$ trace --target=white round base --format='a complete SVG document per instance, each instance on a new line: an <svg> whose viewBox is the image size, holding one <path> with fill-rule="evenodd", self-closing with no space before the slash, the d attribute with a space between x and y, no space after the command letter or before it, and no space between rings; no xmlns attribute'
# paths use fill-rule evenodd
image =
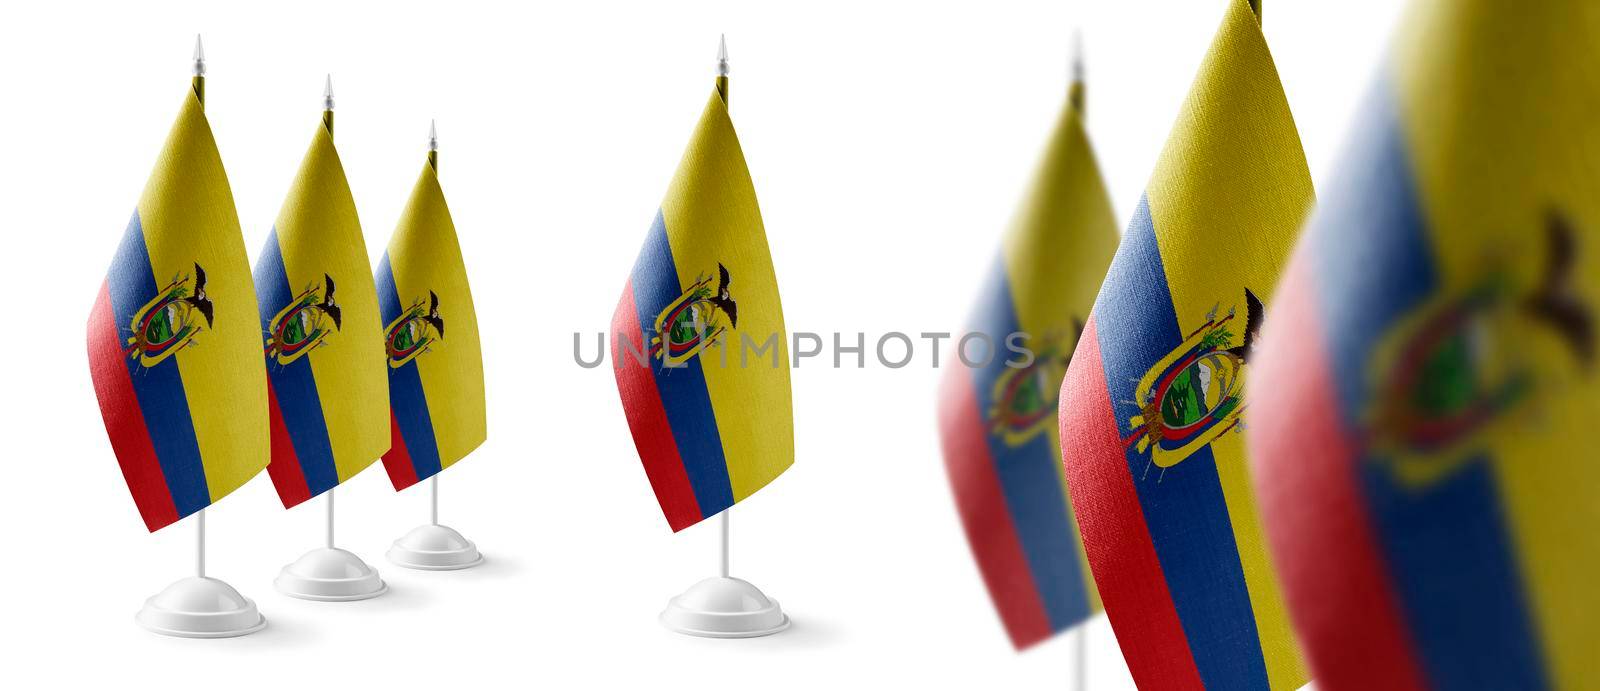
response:
<svg viewBox="0 0 1600 691"><path fill-rule="evenodd" d="M666 627L681 634L717 638L744 638L771 635L789 628L791 621L782 611L777 601L769 598L753 585L738 578L712 577L701 581L671 600L658 619Z"/></svg>
<svg viewBox="0 0 1600 691"><path fill-rule="evenodd" d="M376 571L350 551L334 548L318 548L307 553L283 569L273 583L281 593L301 599L320 601L350 601L368 599L384 594L389 589Z"/></svg>
<svg viewBox="0 0 1600 691"><path fill-rule="evenodd" d="M241 636L259 631L266 626L266 621L259 612L254 602L221 580L201 577L189 577L174 582L158 594L150 597L135 618L140 626L158 634L191 638L221 638Z"/></svg>
<svg viewBox="0 0 1600 691"><path fill-rule="evenodd" d="M457 531L445 526L429 524L417 527L395 541L387 553L387 558L396 565L418 570L454 570L470 568L483 563L484 559L473 542L465 538Z"/></svg>

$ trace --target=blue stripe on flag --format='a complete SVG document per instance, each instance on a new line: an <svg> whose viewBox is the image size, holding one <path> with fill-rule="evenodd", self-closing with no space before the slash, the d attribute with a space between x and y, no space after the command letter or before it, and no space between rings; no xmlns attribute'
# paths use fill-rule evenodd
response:
<svg viewBox="0 0 1600 691"><path fill-rule="evenodd" d="M652 371L678 451L686 470L703 517L712 516L733 504L733 495L719 432L699 356L690 359L681 367L666 368L652 359ZM654 323L658 314L683 294L662 216L659 210L632 272L632 286L642 334L648 339L654 335ZM700 357L708 356L711 351L704 351Z"/></svg>
<svg viewBox="0 0 1600 691"><path fill-rule="evenodd" d="M1364 495L1420 659L1436 689L1548 687L1513 543L1488 458L1479 458L1453 474L1424 487L1401 486L1386 459L1368 458L1357 461ZM1364 428L1368 403L1374 398L1369 361L1382 339L1393 337L1393 326L1434 297L1439 282L1428 230L1405 145L1392 83L1380 80L1354 130L1361 137L1351 148L1308 235L1328 341L1346 423L1352 429Z"/></svg>
<svg viewBox="0 0 1600 691"><path fill-rule="evenodd" d="M199 511L211 503L205 472L177 359L174 355L152 367L144 368L137 359L126 358L131 382L166 484L180 518ZM153 273L139 214L136 210L113 258L107 281L112 308L121 343L133 335L128 331L133 315L155 298L165 281L158 283Z"/></svg>
<svg viewBox="0 0 1600 691"><path fill-rule="evenodd" d="M1053 631L1061 631L1085 620L1089 613L1087 587L1077 547L1077 531L1071 522L1061 483L1060 459L1046 434L1040 434L1014 448L991 432L985 434L1009 513ZM979 416L987 416L994 403L993 385L1007 369L1006 337L1021 330L1003 260L997 261L974 317L971 331L989 336L992 356L987 366L972 369ZM978 423L988 430L987 420Z"/></svg>
<svg viewBox="0 0 1600 691"><path fill-rule="evenodd" d="M421 381L417 363L414 359L398 368L388 367L388 374L391 408L418 480L426 479L441 471L441 461L425 393ZM381 328L385 328L401 316L403 307L395 283L389 258L385 252L376 273L376 286L382 322Z"/></svg>
<svg viewBox="0 0 1600 691"><path fill-rule="evenodd" d="M1438 280L1409 161L1405 153L1389 83L1380 81L1353 130L1361 138L1351 143L1308 233L1316 281L1329 289L1318 290L1329 349L1346 423L1356 430L1363 424L1363 403L1371 394L1365 362L1389 326L1430 296Z"/></svg>
<svg viewBox="0 0 1600 691"><path fill-rule="evenodd" d="M1488 460L1482 459L1422 490L1397 486L1385 465L1372 460L1363 461L1362 476L1366 499L1374 511L1377 532L1423 665L1436 689L1548 689L1536 630L1530 615L1513 547Z"/></svg>
<svg viewBox="0 0 1600 691"><path fill-rule="evenodd" d="M331 443L309 355L282 366L274 356L266 356L266 369L278 402L278 408L311 497L335 487L339 482L331 448ZM277 312L289 305L295 294L289 283L282 257L275 227L270 233L253 273L263 333L270 335L270 322Z"/></svg>

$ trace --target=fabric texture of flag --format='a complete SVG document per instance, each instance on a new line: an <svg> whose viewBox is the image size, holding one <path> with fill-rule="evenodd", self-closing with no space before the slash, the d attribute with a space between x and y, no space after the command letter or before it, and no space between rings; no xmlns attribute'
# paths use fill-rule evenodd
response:
<svg viewBox="0 0 1600 691"><path fill-rule="evenodd" d="M1600 363L1596 360L1595 311L1600 304L1600 74L1600 17L1585 3L1417 2L1358 120L1325 202L1310 222L1280 287L1250 387L1254 408L1249 438L1256 484L1291 613L1321 689L1600 689L1594 656L1600 641L1600 485L1595 480L1594 410L1600 409Z"/></svg>
<svg viewBox="0 0 1600 691"><path fill-rule="evenodd" d="M367 253L354 202L328 127L320 123L254 271L261 329L265 332L265 357L271 413L271 463L268 469L284 507L293 507L344 482L378 459L390 447L388 400L379 309Z"/></svg>
<svg viewBox="0 0 1600 691"><path fill-rule="evenodd" d="M1057 435L1057 398L1064 372L1119 240L1115 218L1085 130L1082 112L1075 99L1063 111L1042 162L976 306L968 330L974 358L987 347L987 359L968 367L958 359L947 362L939 409L944 460L969 544L994 604L1015 647L1024 648L1079 623L1101 610L1068 500ZM1005 345L1014 334L1025 334L1012 342L1030 351L1030 357L1014 356Z"/></svg>
<svg viewBox="0 0 1600 691"><path fill-rule="evenodd" d="M375 276L382 315L390 397L391 447L383 457L385 468L397 491L441 472L481 445L486 438L485 384L476 312L456 231L433 165L425 163Z"/></svg>
<svg viewBox="0 0 1600 691"><path fill-rule="evenodd" d="M639 456L669 525L675 532L714 515L753 494L787 469L793 462L793 429L788 347L777 282L754 189L723 95L714 89L646 238L613 318L613 364L619 391Z"/></svg>
<svg viewBox="0 0 1600 691"><path fill-rule="evenodd" d="M1256 16L1244 0L1232 0L1112 264L1065 378L1060 396L1060 435L1071 498L1098 590L1133 677L1143 689L1294 689L1307 680L1265 544L1246 464L1241 424L1248 415L1243 391L1260 322L1267 316L1274 287L1314 195L1294 121Z"/></svg>
<svg viewBox="0 0 1600 691"><path fill-rule="evenodd" d="M138 510L152 532L207 507L254 477L268 462L267 401L251 277L231 191L201 101L190 90L115 255L89 317L87 339L91 375L110 440Z"/></svg>

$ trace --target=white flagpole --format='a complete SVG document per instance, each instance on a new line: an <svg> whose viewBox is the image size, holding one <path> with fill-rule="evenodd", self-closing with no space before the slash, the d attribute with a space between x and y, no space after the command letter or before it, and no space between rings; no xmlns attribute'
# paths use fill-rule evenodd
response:
<svg viewBox="0 0 1600 691"><path fill-rule="evenodd" d="M195 559L196 578L206 578L206 532L205 509L201 509L197 514L196 529L196 549Z"/></svg>
<svg viewBox="0 0 1600 691"><path fill-rule="evenodd" d="M1084 51L1084 43L1081 29L1075 29L1071 62L1071 85L1069 91L1070 106L1077 110L1080 120L1086 116L1086 97ZM1087 671L1088 657L1087 653L1088 621L1077 625L1072 633L1072 673L1073 677L1072 690L1077 691L1084 691L1088 690Z"/></svg>
<svg viewBox="0 0 1600 691"><path fill-rule="evenodd" d="M433 526L439 526L439 511L438 506L439 500L438 477L437 473L429 477L430 495L430 513L429 524ZM438 139L436 125L436 120L431 119L428 136L428 162L430 167L437 171L438 153Z"/></svg>
<svg viewBox="0 0 1600 691"><path fill-rule="evenodd" d="M429 477L430 491L430 517L429 524L433 526L439 526L438 509L439 498L438 481L438 474ZM437 172L438 150L438 140L435 120L430 120L430 124L428 136L428 161L430 166Z"/></svg>
<svg viewBox="0 0 1600 691"><path fill-rule="evenodd" d="M723 578L728 578L730 572L729 523L732 505L720 513L719 519L720 541L720 554L719 575ZM730 72L725 34L719 37L716 86L725 103L728 99L728 77Z"/></svg>
<svg viewBox="0 0 1600 691"><path fill-rule="evenodd" d="M722 578L728 578L730 573L730 517L732 506L720 513L720 569L719 573Z"/></svg>
<svg viewBox="0 0 1600 691"><path fill-rule="evenodd" d="M1073 633L1073 683L1072 687L1074 691L1087 691L1088 687L1087 678L1087 622L1078 625Z"/></svg>
<svg viewBox="0 0 1600 691"><path fill-rule="evenodd" d="M326 509L326 547L333 550L335 543L335 487L328 490L326 494L325 505Z"/></svg>
<svg viewBox="0 0 1600 691"><path fill-rule="evenodd" d="M428 140L428 160L430 165L437 173L438 147L438 143L436 127L436 120L430 120L430 126Z"/></svg>
<svg viewBox="0 0 1600 691"><path fill-rule="evenodd" d="M1071 106L1078 111L1080 119L1084 117L1085 103L1085 69L1083 40L1081 30L1075 30L1070 67L1069 101Z"/></svg>
<svg viewBox="0 0 1600 691"><path fill-rule="evenodd" d="M439 503L438 475L436 474L430 477L430 524L435 526L439 525L438 511Z"/></svg>
<svg viewBox="0 0 1600 691"><path fill-rule="evenodd" d="M192 83L199 101L204 105L204 84L206 69L206 64L201 36L197 34L193 53L192 76ZM203 508L197 513L196 526L196 542L195 569L197 578L206 578L206 534L205 509Z"/></svg>
<svg viewBox="0 0 1600 691"><path fill-rule="evenodd" d="M326 526L325 547L330 550L334 548L335 540L335 493L337 486L327 490L325 499L326 515ZM323 122L328 131L329 137L333 135L333 113L335 106L335 102L331 84L331 73L325 76L325 88L323 96Z"/></svg>

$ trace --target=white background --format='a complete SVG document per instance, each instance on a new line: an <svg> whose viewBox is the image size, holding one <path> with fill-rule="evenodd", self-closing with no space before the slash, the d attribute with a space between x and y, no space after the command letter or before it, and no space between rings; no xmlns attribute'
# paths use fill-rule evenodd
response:
<svg viewBox="0 0 1600 691"><path fill-rule="evenodd" d="M2 283L12 307L3 348L6 544L1 628L9 677L118 683L119 687L182 687L187 679L266 687L494 685L808 688L890 682L938 687L1067 688L1071 643L1059 638L1021 655L1011 651L966 549L939 458L933 400L937 378L924 343L912 367L832 370L815 358L793 373L797 462L790 472L735 510L733 569L781 600L797 624L785 635L754 641L710 641L669 634L653 619L667 598L715 569L714 522L673 536L661 516L634 452L609 369L574 365L571 332L605 329L636 252L712 83L717 33L727 31L733 66L731 106L761 201L791 331L947 331L959 328L1066 93L1071 33L1080 26L1087 41L1090 127L1120 220L1128 217L1225 6L1224 0L1062 0L1040 3L811 3L573 3L492 7L276 2L244 6L15 3L0 16ZM388 542L427 517L424 489L396 496L376 466L340 489L339 541L381 569L393 592L366 603L318 604L284 598L270 586L278 568L321 540L321 502L284 512L264 474L211 510L211 571L258 601L271 626L253 637L222 641L173 640L144 633L131 619L144 598L191 570L192 528L187 521L150 536L142 526L109 449L89 382L82 333L93 296L187 86L193 34L204 32L210 67L206 102L254 261L319 117L323 73L332 72L338 101L337 140L375 259L382 251L422 162L428 118L439 119L442 178L471 271L489 379L489 443L443 478L443 519L478 541L490 561L472 572L410 573L382 560ZM1394 0L1267 1L1265 27L1315 175L1324 180L1400 10ZM1104 618L1089 625L1092 689L1132 688Z"/></svg>

